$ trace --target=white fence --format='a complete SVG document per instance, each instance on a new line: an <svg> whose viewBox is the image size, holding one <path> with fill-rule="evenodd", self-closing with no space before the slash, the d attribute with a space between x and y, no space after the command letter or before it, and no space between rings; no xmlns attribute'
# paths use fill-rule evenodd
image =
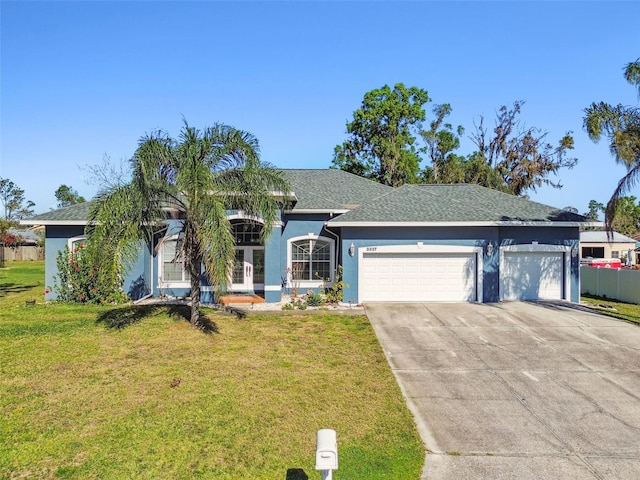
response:
<svg viewBox="0 0 640 480"><path fill-rule="evenodd" d="M640 270L620 269L580 266L581 292L601 297L618 300L629 303L640 304Z"/></svg>

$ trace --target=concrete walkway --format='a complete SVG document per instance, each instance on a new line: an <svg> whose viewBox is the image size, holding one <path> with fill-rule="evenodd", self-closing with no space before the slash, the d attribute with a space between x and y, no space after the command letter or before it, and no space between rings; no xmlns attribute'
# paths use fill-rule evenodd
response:
<svg viewBox="0 0 640 480"><path fill-rule="evenodd" d="M498 304L368 304L366 311L412 412L428 451L422 478L432 480L493 479L640 479L640 327L561 304L513 303Z"/></svg>

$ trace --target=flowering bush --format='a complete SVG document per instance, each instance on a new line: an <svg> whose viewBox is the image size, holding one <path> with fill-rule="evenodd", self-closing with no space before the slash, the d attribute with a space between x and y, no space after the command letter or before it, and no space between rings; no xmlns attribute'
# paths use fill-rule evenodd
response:
<svg viewBox="0 0 640 480"><path fill-rule="evenodd" d="M94 263L84 244L78 244L72 251L68 248L58 253L57 260L58 274L54 279L53 291L57 293L59 300L67 302L80 303L119 303L126 300L126 296L119 286L105 278L101 274L99 265Z"/></svg>
<svg viewBox="0 0 640 480"><path fill-rule="evenodd" d="M14 249L20 246L24 243L24 239L20 235L16 235L11 233L6 232L1 234L0 235L0 243L3 243L7 247L14 248Z"/></svg>

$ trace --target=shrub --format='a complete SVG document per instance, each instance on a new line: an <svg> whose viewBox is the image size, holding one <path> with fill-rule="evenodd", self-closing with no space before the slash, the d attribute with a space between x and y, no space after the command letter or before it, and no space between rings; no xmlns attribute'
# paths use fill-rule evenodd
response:
<svg viewBox="0 0 640 480"><path fill-rule="evenodd" d="M325 288L325 295L327 303L338 303L343 301L343 292L344 288L348 288L350 285L346 284L342 278L342 273L343 269L342 265L339 265L336 272L336 277L334 283L330 286Z"/></svg>
<svg viewBox="0 0 640 480"><path fill-rule="evenodd" d="M66 302L81 303L120 303L127 300L125 293L121 290L120 286L101 275L100 266L94 263L91 256L87 251L84 244L80 244L71 251L68 247L59 252L56 260L59 274L54 278L54 286L52 290L56 292L59 300Z"/></svg>
<svg viewBox="0 0 640 480"><path fill-rule="evenodd" d="M323 304L324 302L322 295L311 290L310 289L307 293L306 298L306 302L308 306L319 306Z"/></svg>

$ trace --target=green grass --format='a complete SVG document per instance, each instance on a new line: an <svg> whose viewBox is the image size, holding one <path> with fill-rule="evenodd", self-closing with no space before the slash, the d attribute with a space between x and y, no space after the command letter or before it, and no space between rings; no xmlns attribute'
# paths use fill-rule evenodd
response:
<svg viewBox="0 0 640 480"><path fill-rule="evenodd" d="M622 302L589 295L583 295L581 298L582 301L600 307L598 311L605 315L624 320L638 324L640 324L640 305L627 303Z"/></svg>
<svg viewBox="0 0 640 480"><path fill-rule="evenodd" d="M337 430L340 469L333 474L335 479L418 479L425 451L408 410L366 317L324 313L252 314L241 320L210 309L206 313L216 330L209 335L191 328L180 309L82 306L43 303L43 262L14 262L0 272L0 478L135 479L268 479L289 480L321 478L315 467L315 434L320 427ZM24 303L33 298L39 300L35 306Z"/></svg>

